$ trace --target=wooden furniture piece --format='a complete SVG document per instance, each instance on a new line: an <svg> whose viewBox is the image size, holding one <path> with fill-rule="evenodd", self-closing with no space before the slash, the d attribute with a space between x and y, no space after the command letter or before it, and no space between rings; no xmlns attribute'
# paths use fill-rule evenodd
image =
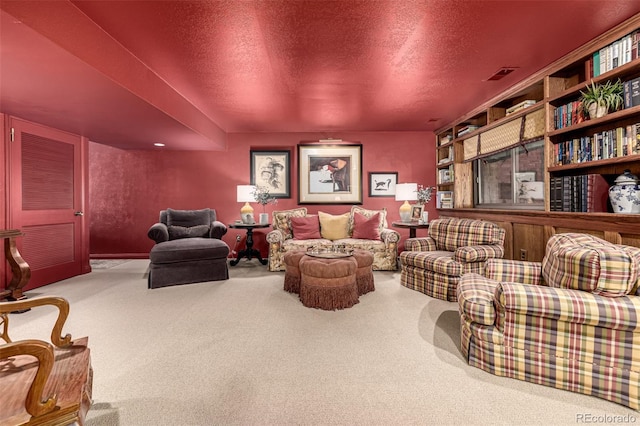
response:
<svg viewBox="0 0 640 426"><path fill-rule="evenodd" d="M453 122L436 130L437 207L440 217L453 217L491 220L506 230L505 258L534 261L542 261L547 240L556 233L573 232L587 232L612 243L640 246L640 215L620 214L609 212L575 212L557 211L557 203L553 203L559 180L581 175L596 174L605 178L609 185L627 168L635 175L640 174L640 147L637 142L640 119L640 106L634 105L595 119L582 119L558 124L554 118L569 109L574 117L577 110L570 110L588 84L635 80L640 77L640 56L636 54L630 61L600 74L594 72L595 62L615 46L629 45L629 36L640 30L640 13L631 18L516 84ZM530 116L542 116L542 131L538 137L543 140L544 148L543 174L535 179L544 182L544 201L542 209L534 210L523 204L518 209L494 208L477 208L474 201L473 157L486 155L491 150L504 148L495 143L495 134L517 123L519 136L512 143L518 143L527 139L524 135ZM616 153L605 158L577 156L561 159L558 155L567 148L568 142L599 138L605 135L614 136L616 140ZM509 114L509 110L526 100L535 100L535 104ZM624 129L623 150L618 144L620 129ZM467 126L479 127L460 136L460 130ZM450 180L444 183L441 178L447 174L442 170L451 170ZM443 196L448 200L453 200L452 208L444 208L452 204L440 201ZM632 140L636 140L635 151L628 149Z"/></svg>
<svg viewBox="0 0 640 426"><path fill-rule="evenodd" d="M269 228L272 225L268 223L264 224L247 224L236 223L228 225L229 228L242 229L246 230L246 245L245 249L238 252L237 258L230 261L230 265L233 266L237 265L241 259L245 257L250 261L254 256L261 264L266 265L268 260L261 257L260 251L253 248L253 229Z"/></svg>
<svg viewBox="0 0 640 426"><path fill-rule="evenodd" d="M428 229L429 225L428 223L426 224L419 223L418 221L406 222L394 221L396 222L392 222L392 226L399 228L409 229L409 238L416 238L416 229Z"/></svg>
<svg viewBox="0 0 640 426"><path fill-rule="evenodd" d="M29 266L25 260L21 256L17 248L15 239L23 235L21 230L13 230L0 230L0 238L4 240L5 257L11 268L12 274L12 279L5 290L0 290L0 300L6 299L14 301L26 298L21 291L26 285L30 279L31 273Z"/></svg>
<svg viewBox="0 0 640 426"><path fill-rule="evenodd" d="M70 334L62 335L62 330L69 313L69 304L65 299L57 297L43 297L26 300L7 302L0 302L0 338L4 341L0 346L0 425L63 425L76 424L83 425L85 417L91 405L93 372L91 365L87 336L73 341ZM59 314L51 332L51 343L40 340L28 339L13 342L9 336L9 313L48 305L58 307Z"/></svg>

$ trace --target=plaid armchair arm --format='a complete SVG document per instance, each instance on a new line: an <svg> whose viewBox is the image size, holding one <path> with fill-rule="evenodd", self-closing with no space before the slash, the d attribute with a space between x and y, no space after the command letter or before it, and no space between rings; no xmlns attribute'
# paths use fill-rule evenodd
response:
<svg viewBox="0 0 640 426"><path fill-rule="evenodd" d="M532 285L544 285L542 274L542 266L540 262L519 261L503 259L488 259L485 265L485 276L499 282L514 282Z"/></svg>
<svg viewBox="0 0 640 426"><path fill-rule="evenodd" d="M380 236L381 240L385 243L385 246L389 246L391 244L397 243L400 239L400 234L396 231L391 229L385 228L380 232Z"/></svg>
<svg viewBox="0 0 640 426"><path fill-rule="evenodd" d="M564 289L507 282L503 282L496 289L497 311L512 312L534 317L542 317L560 321L593 326L634 332L640 331L640 326L637 320L637 314L640 310L640 297L605 297L579 290Z"/></svg>
<svg viewBox="0 0 640 426"><path fill-rule="evenodd" d="M427 237L410 238L404 241L404 247L406 251L434 251L438 250L436 245L436 241L432 238L427 236Z"/></svg>
<svg viewBox="0 0 640 426"><path fill-rule="evenodd" d="M461 262L471 263L474 262L482 262L492 258L502 258L504 255L504 248L499 245L477 245L473 246L465 246L457 248L454 253L454 259Z"/></svg>

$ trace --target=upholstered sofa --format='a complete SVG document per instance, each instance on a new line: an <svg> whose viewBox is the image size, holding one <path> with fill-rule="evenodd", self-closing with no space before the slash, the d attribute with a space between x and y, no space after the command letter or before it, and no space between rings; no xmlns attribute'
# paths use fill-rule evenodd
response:
<svg viewBox="0 0 640 426"><path fill-rule="evenodd" d="M458 286L458 300L461 324L461 351L469 364L494 374L599 397L638 410L640 406L640 294L638 290L640 270L640 248L613 244L587 234L556 234L549 239L542 263L494 259L487 260L484 275L471 273L463 276Z"/></svg>
<svg viewBox="0 0 640 426"><path fill-rule="evenodd" d="M400 255L401 273L401 284L411 289L422 292L432 297L455 302L458 283L461 277L468 272L483 273L486 260L492 258L502 258L504 254L503 246L505 235L504 229L491 222L478 220L451 218L444 218L431 221L427 237L410 238L405 241L404 250Z"/></svg>
<svg viewBox="0 0 640 426"><path fill-rule="evenodd" d="M299 208L283 211L274 211L272 215L273 230L267 234L266 239L269 244L268 265L269 271L281 271L285 270L284 257L285 253L292 250L306 250L312 247L322 248L336 246L342 246L348 249L362 249L373 253L373 270L397 270L397 260L399 233L394 230L387 228L386 210L370 210L357 206L352 206L350 211L341 215L332 215L322 212L317 215L307 215L307 208Z"/></svg>

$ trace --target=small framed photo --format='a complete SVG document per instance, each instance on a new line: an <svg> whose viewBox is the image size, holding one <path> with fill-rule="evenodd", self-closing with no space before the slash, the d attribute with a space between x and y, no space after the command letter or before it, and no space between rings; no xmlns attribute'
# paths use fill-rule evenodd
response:
<svg viewBox="0 0 640 426"><path fill-rule="evenodd" d="M275 198L290 198L290 158L289 151L268 151L250 150L250 183L253 185L266 187L269 191L270 195Z"/></svg>
<svg viewBox="0 0 640 426"><path fill-rule="evenodd" d="M396 193L396 186L398 178L398 172L369 172L369 197L394 197Z"/></svg>
<svg viewBox="0 0 640 426"><path fill-rule="evenodd" d="M421 221L422 219L423 205L421 205L415 204L411 206L411 221Z"/></svg>

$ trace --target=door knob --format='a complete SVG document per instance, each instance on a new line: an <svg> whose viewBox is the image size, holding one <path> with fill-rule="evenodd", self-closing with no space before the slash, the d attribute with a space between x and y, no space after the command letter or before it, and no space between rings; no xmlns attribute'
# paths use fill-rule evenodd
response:
<svg viewBox="0 0 640 426"><path fill-rule="evenodd" d="M83 216L84 213L81 211L77 211L73 214L75 214L75 216Z"/></svg>

